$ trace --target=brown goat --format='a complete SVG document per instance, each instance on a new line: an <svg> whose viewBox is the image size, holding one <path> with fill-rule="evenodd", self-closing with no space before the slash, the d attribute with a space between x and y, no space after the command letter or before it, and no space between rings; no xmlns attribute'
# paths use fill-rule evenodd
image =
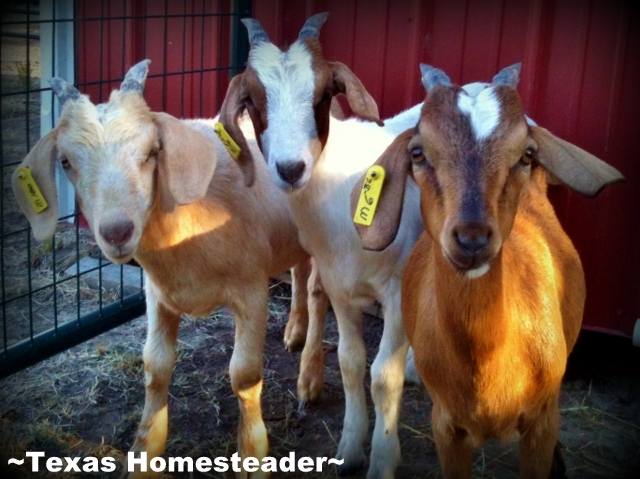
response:
<svg viewBox="0 0 640 479"><path fill-rule="evenodd" d="M557 442L559 422L558 397L567 359L580 331L585 297L585 281L579 256L560 224L547 197L548 172L582 195L593 196L607 185L623 179L618 171L578 147L559 139L526 118L516 88L520 65L507 68L494 77L492 84L474 84L464 87L453 86L443 71L422 64L423 80L428 93L418 125L397 138L378 161L387 171L389 182L384 188L402 190L407 174L413 177L421 191L421 212L426 228L413 250L402 276L402 314L419 373L433 401L432 427L444 478L471 478L473 449L491 437L504 440L520 436L520 478L562 477L564 468ZM383 194L379 206L379 222L361 233L365 249L370 243L379 247L380 238L392 237L399 218L398 195Z"/></svg>
<svg viewBox="0 0 640 479"><path fill-rule="evenodd" d="M58 126L39 141L19 166L29 166L50 207L41 213L34 213L23 191L14 183L14 192L39 241L52 238L58 214L54 164L60 161L76 190L78 200L102 251L111 260L120 264L134 257L145 271L148 330L144 353L146 396L142 418L132 452L146 452L148 460L164 453L167 435L167 396L175 361L175 347L181 313L206 317L216 306L227 305L236 315L235 343L229 369L232 388L239 401L238 451L241 457L264 457L268 451L267 433L261 414L262 358L266 332L269 277L295 266L292 278L303 286L295 289L291 317L307 315L306 282L311 270L308 255L301 246L283 192L269 181L265 161L257 161L253 170L253 187L246 188L242 172L214 133L213 120L179 120L168 114L151 112L142 95L149 62L145 60L131 68L119 90L113 90L108 103L96 106L71 85L57 78L51 83L64 108ZM254 155L261 155L254 139L246 143ZM139 469L132 473L133 478L155 474ZM296 324L307 324L305 318L296 318ZM267 477L261 470L250 477ZM248 121L247 135L253 131ZM237 477L248 477L245 471Z"/></svg>

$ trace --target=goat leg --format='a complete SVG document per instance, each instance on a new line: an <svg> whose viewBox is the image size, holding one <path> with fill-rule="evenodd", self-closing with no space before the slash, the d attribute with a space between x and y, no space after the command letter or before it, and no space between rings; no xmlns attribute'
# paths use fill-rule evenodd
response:
<svg viewBox="0 0 640 479"><path fill-rule="evenodd" d="M519 479L547 479L551 477L564 477L562 476L551 476L552 466L556 466L556 454L560 453L557 443L559 424L559 417L558 398L556 394L549 400L540 413L530 424L524 426L524 433L521 432L520 446ZM556 467L561 468L562 464L558 463ZM561 472L560 468L553 472Z"/></svg>
<svg viewBox="0 0 640 479"><path fill-rule="evenodd" d="M329 304L329 299L323 289L319 273L314 264L308 282L309 314L309 326L305 346L302 353L300 363L300 372L297 385L297 390L300 412L304 409L307 403L316 401L321 394L323 386L324 354L323 348L324 322Z"/></svg>
<svg viewBox="0 0 640 479"><path fill-rule="evenodd" d="M443 479L471 479L472 475L473 453L473 446L467 433L465 430L457 427L449 421L449 415L444 409L438 401L434 399L432 410L432 423L433 433L442 473Z"/></svg>
<svg viewBox="0 0 640 479"><path fill-rule="evenodd" d="M268 453L268 441L266 428L263 421L260 400L263 382L263 353L265 341L268 312L268 280L266 279L253 285L245 284L242 290L235 293L233 307L236 319L235 343L230 365L230 377L233 390L238 399L240 415L238 429L238 450L242 459L251 456L261 461ZM250 474L251 479L265 478L270 475L260 470ZM236 478L246 479L249 475L244 471L236 474Z"/></svg>
<svg viewBox="0 0 640 479"><path fill-rule="evenodd" d="M338 355L345 395L345 409L343 430L336 458L345 460L343 464L338 467L338 474L342 476L353 474L364 466L366 459L363 446L368 430L369 423L367 413L364 385L364 379L366 367L366 349L363 337L362 320L362 312L359 307L351 305L341 300L340 295L329 294L336 315L339 332L339 340Z"/></svg>
<svg viewBox="0 0 640 479"><path fill-rule="evenodd" d="M312 271L312 261L310 257L301 261L291 268L291 277L292 281L291 285L292 297L290 315L285 329L284 338L285 349L289 352L296 352L301 350L304 346L308 328L309 319L307 283Z"/></svg>
<svg viewBox="0 0 640 479"><path fill-rule="evenodd" d="M180 314L171 310L158 301L154 286L147 277L146 286L146 295L148 326L147 337L143 352L146 390L145 403L141 421L131 451L137 453L146 452L148 461L164 453L166 445L168 422L168 391L176 359L175 350ZM151 471L147 463L147 472L142 472L139 467L129 475L129 479L136 479L152 477L158 477L158 474Z"/></svg>
<svg viewBox="0 0 640 479"><path fill-rule="evenodd" d="M384 327L378 353L371 367L371 392L376 412L376 417L373 435L369 470L366 479L393 479L395 470L400 460L400 445L397 427L400 401L403 389L405 361L409 345L400 313L400 283L391 283L383 307ZM397 284L395 291L390 287Z"/></svg>

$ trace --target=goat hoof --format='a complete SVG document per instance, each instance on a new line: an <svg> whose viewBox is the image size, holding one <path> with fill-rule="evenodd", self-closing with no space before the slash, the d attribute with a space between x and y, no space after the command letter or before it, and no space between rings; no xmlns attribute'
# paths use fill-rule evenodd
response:
<svg viewBox="0 0 640 479"><path fill-rule="evenodd" d="M297 410L300 415L304 415L305 414L305 410L307 406L307 401L303 400L299 400L298 404L298 408Z"/></svg>
<svg viewBox="0 0 640 479"><path fill-rule="evenodd" d="M284 347L287 352L292 353L301 351L304 347L306 340L306 331L300 331L301 328L294 326L290 328L288 323L284 335Z"/></svg>
<svg viewBox="0 0 640 479"><path fill-rule="evenodd" d="M566 472L566 466L563 457L561 444L558 440L554 449L552 467L550 472L549 479L567 479Z"/></svg>
<svg viewBox="0 0 640 479"><path fill-rule="evenodd" d="M299 402L304 402L305 404L317 402L322 392L323 386L323 375L321 370L319 374L312 371L308 372L304 371L299 374L297 389L297 395Z"/></svg>
<svg viewBox="0 0 640 479"><path fill-rule="evenodd" d="M294 344L289 344L285 341L285 350L289 353L293 353L298 352L302 350L304 346L304 343L300 344L292 343Z"/></svg>
<svg viewBox="0 0 640 479"><path fill-rule="evenodd" d="M338 471L337 469L338 476L344 477L345 476L350 476L355 474L361 470L365 466L365 461L346 462L346 460L342 465L338 466Z"/></svg>

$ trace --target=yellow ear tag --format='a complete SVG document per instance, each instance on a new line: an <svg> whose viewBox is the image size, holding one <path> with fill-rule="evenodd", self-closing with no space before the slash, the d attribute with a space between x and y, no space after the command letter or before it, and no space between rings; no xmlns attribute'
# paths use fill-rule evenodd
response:
<svg viewBox="0 0 640 479"><path fill-rule="evenodd" d="M35 181L29 168L27 167L20 167L17 171L17 177L20 184L30 202L31 205L35 212L39 213L48 208L48 204Z"/></svg>
<svg viewBox="0 0 640 479"><path fill-rule="evenodd" d="M375 214L385 177L385 171L383 167L378 165L374 165L367 171L353 220L355 223L367 226L371 225Z"/></svg>
<svg viewBox="0 0 640 479"><path fill-rule="evenodd" d="M218 122L215 124L214 129L216 133L232 157L237 160L241 152L241 148L231 137L226 130L222 124Z"/></svg>

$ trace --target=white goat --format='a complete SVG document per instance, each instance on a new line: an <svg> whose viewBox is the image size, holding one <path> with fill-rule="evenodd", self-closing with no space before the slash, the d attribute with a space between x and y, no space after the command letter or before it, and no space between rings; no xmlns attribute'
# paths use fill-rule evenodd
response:
<svg viewBox="0 0 640 479"><path fill-rule="evenodd" d="M377 162L393 178L384 187L402 191L407 176L413 177L421 190L421 211L426 230L412 252L404 272L402 287L402 312L418 370L433 400L432 427L444 478L471 478L473 449L491 437L503 440L520 437L520 477L541 479L566 477L557 439L559 426L558 397L567 359L580 331L585 298L585 279L578 253L560 224L547 197L548 173L585 196L594 196L605 186L624 179L615 169L581 149L550 134L526 119L516 88L520 65L504 68L490 83L455 87L443 71L422 64L427 96L418 125L399 136ZM398 210L402 202L388 194L379 205L378 222L366 228L363 247L383 245L401 222Z"/></svg>
<svg viewBox="0 0 640 479"><path fill-rule="evenodd" d="M301 247L284 193L270 181L264 161L240 165L251 188L243 185L243 174L213 131L214 120L179 120L167 114L151 112L142 95L150 61L144 60L130 69L119 90L113 90L108 103L96 106L65 80L55 79L50 83L64 107L57 127L40 140L19 166L28 166L50 207L36 214L14 176L14 192L38 240L51 239L59 216L53 165L60 161L75 188L82 210L104 254L113 261L121 264L133 258L144 268L149 333L144 350L146 397L142 419L131 451L147 453L149 460L165 451L167 431L167 395L175 360L175 346L181 313L203 317L222 304L231 307L236 317L235 343L229 370L232 387L239 401L238 449L241 456L262 458L267 454L268 442L260 405L262 382L262 354L266 332L269 277L294 266L294 285L303 282L303 288L295 288L291 316L306 316L306 278L310 272L308 255ZM254 140L245 147L261 157ZM267 477L259 471L250 477ZM247 121L247 134L252 132L251 124ZM131 476L145 476L138 471Z"/></svg>
<svg viewBox="0 0 640 479"><path fill-rule="evenodd" d="M388 121L385 128L380 128L377 106L360 81L344 64L324 61L318 39L320 29L328 14L318 14L307 20L297 40L285 52L272 44L258 22L252 19L242 20L248 29L251 48L246 71L232 79L220 115L221 122L240 146L244 148L245 141L236 122L246 107L252 119L257 139L266 160L274 182L287 192L294 219L299 229L302 244L312 255L337 318L340 337L338 350L346 401L343 431L337 454L344 462L337 471L342 475L353 473L365 463L363 445L368 432L368 419L363 381L366 367L366 353L362 330L362 308L367 303L377 299L383 307L384 328L378 354L371 368L371 393L377 410L368 475L368 479L393 477L400 455L397 422L404 375L403 369L408 346L400 312L400 288L403 266L414 243L423 229L418 210L418 190L412 182L408 185L403 218L395 241L383 252L364 251L349 213L350 195L354 185L361 182L367 169L401 131L417 123L419 106ZM313 400L318 393L317 368L307 366L321 364L321 337L313 337L321 328L310 327L302 357L298 391L300 401ZM353 119L340 121L330 118L329 108L333 95L345 94L353 111L370 123Z"/></svg>

